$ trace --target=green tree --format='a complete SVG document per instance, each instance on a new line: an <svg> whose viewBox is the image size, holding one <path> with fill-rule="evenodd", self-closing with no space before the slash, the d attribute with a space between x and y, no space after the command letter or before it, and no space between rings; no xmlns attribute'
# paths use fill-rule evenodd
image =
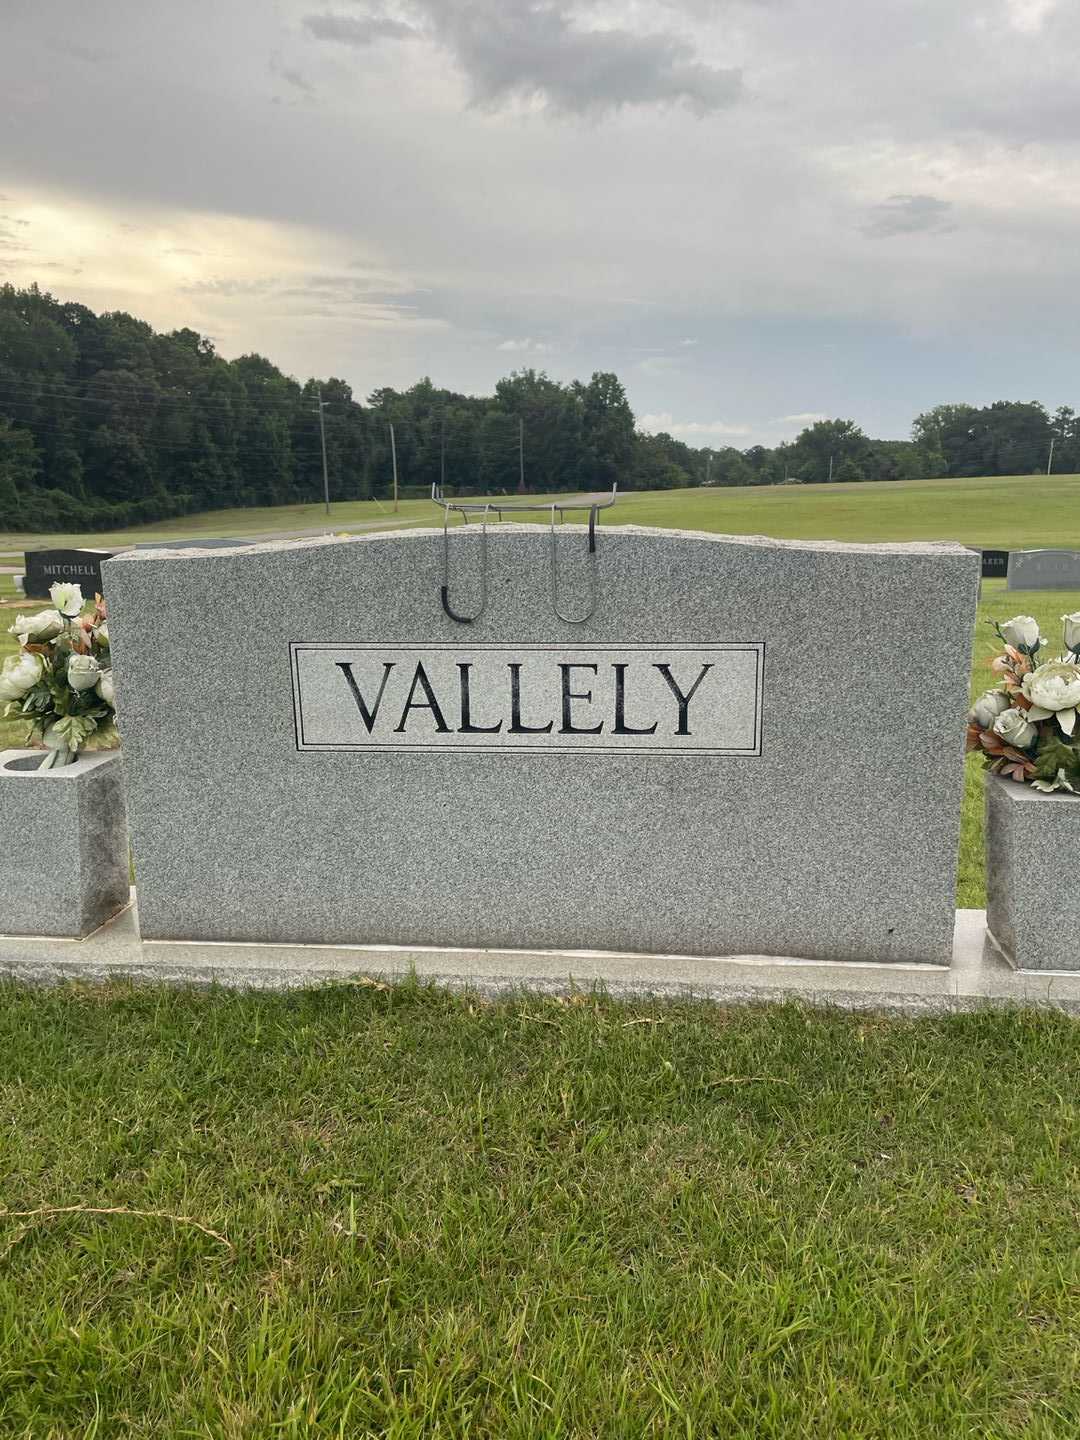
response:
<svg viewBox="0 0 1080 1440"><path fill-rule="evenodd" d="M862 465L869 453L869 441L858 425L852 420L835 419L818 421L803 430L792 444L789 456L790 472L806 483L826 483L831 477L835 482L841 479L862 478ZM838 473L842 468L846 473L842 476Z"/></svg>

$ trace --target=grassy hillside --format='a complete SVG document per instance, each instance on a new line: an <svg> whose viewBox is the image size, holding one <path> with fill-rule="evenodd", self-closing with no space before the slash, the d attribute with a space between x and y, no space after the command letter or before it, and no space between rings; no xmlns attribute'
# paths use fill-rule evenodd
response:
<svg viewBox="0 0 1080 1440"><path fill-rule="evenodd" d="M784 538L827 538L858 541L950 539L988 548L1016 548L1045 545L1080 546L1080 475L1047 477L1029 476L947 480L625 493L602 518L604 524L630 523L697 529L721 533L761 533ZM341 530L441 523L441 513L427 500L402 500L397 516L384 501L335 503L328 523L321 503L274 508L212 511L164 523L107 534L0 534L0 551L10 553L54 544L110 547L156 539L264 535L325 527Z"/></svg>

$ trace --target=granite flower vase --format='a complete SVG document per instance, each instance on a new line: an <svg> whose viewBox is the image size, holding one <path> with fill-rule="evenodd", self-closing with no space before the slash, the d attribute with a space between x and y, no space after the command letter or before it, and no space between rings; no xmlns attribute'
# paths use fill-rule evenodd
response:
<svg viewBox="0 0 1080 1440"><path fill-rule="evenodd" d="M1080 796L1061 791L1048 794L996 774L986 774L987 926L993 939L1012 965L1020 970L1080 972L1080 885L1076 882L1080 855Z"/></svg>
<svg viewBox="0 0 1080 1440"><path fill-rule="evenodd" d="M121 754L115 750L77 754L70 763L41 767L42 752L24 749L0 751L0 833L5 838L0 850L0 934L83 938L129 904L129 851Z"/></svg>

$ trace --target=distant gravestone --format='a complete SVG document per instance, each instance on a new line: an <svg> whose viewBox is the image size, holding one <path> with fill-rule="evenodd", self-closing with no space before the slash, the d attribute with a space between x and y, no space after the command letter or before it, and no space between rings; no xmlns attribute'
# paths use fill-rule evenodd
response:
<svg viewBox="0 0 1080 1440"><path fill-rule="evenodd" d="M965 713L980 560L960 545L846 545L605 526L592 561L582 528L558 530L557 603L564 617L587 613L595 561L596 609L584 624L560 619L552 602L552 540L547 527L502 525L487 534L452 531L445 577L442 530L259 544L229 550L132 552L107 562L111 642L143 938L626 951L701 955L762 954L839 960L950 963L953 932ZM439 601L445 583L452 609L475 620L457 625Z"/></svg>
<svg viewBox="0 0 1080 1440"><path fill-rule="evenodd" d="M91 600L95 593L103 593L101 565L115 552L92 549L58 549L25 552L26 571L24 585L25 595L29 598L47 598L51 584L59 581L79 584L85 597Z"/></svg>
<svg viewBox="0 0 1080 1440"><path fill-rule="evenodd" d="M1005 550L983 550L981 552L981 578L1006 578L1008 573L1009 552Z"/></svg>
<svg viewBox="0 0 1080 1440"><path fill-rule="evenodd" d="M1017 551L1012 551L1009 558L1007 588L1012 590L1080 589L1080 551L1048 548Z"/></svg>

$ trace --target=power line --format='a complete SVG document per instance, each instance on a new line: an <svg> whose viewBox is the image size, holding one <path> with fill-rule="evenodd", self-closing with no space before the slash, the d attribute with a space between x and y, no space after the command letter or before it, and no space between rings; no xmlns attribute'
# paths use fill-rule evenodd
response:
<svg viewBox="0 0 1080 1440"><path fill-rule="evenodd" d="M96 396L54 386L41 386L30 380L0 378L0 389L24 393L28 403L36 404L47 399L77 404L114 405L138 409L157 409L163 404L184 403L200 411L217 410L238 420L246 418L242 411L293 419L302 409L306 396L303 389L287 396L273 397L265 393L252 395L246 391L232 400L215 395L205 398L191 392L163 391L147 399L126 394L115 396ZM462 417L477 424L492 416L504 418L509 422L523 422L523 416L496 408L494 401L469 398L470 407L461 412ZM352 397L346 402L353 417L363 423L381 427L390 417L380 407L366 406ZM445 407L416 418L394 416L394 426L415 429L433 425L447 413ZM272 401L269 407L263 409L255 402L260 399Z"/></svg>
<svg viewBox="0 0 1080 1440"><path fill-rule="evenodd" d="M206 447L200 439L184 442L161 440L135 433L134 437L141 447L154 450L177 451L198 451L206 454ZM65 429L49 426L33 426L22 420L16 420L14 424L25 428L25 432L35 437L40 434L56 435L84 442L92 437L92 433L83 432L73 436ZM215 446L214 453L221 459L243 456L258 456L265 457L271 446L263 448ZM286 451L289 457L313 462L318 459L319 450L289 444Z"/></svg>

